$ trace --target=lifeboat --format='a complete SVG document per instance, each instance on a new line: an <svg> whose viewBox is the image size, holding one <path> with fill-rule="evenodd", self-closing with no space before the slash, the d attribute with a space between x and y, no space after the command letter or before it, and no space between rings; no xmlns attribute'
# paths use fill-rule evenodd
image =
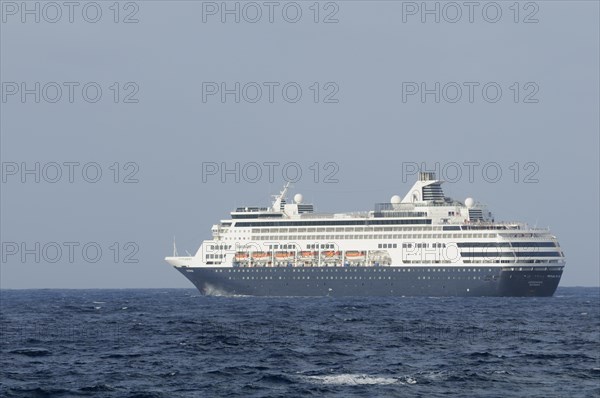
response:
<svg viewBox="0 0 600 398"><path fill-rule="evenodd" d="M247 260L249 256L248 253L244 252L239 252L235 254L235 260L238 261L242 261Z"/></svg>
<svg viewBox="0 0 600 398"><path fill-rule="evenodd" d="M294 253L292 252L287 252L283 251L285 252L276 252L275 255L276 259L279 260L284 260L293 259L294 257Z"/></svg>
<svg viewBox="0 0 600 398"><path fill-rule="evenodd" d="M269 253L265 252L253 252L252 254L252 258L255 260L259 261L264 260L268 260L270 257Z"/></svg>
<svg viewBox="0 0 600 398"><path fill-rule="evenodd" d="M304 259L311 259L317 256L317 252L311 251L304 251L300 252L300 257Z"/></svg>
<svg viewBox="0 0 600 398"><path fill-rule="evenodd" d="M339 257L341 253L338 251L324 251L323 253L322 251L322 256L326 258L335 258Z"/></svg>
<svg viewBox="0 0 600 398"><path fill-rule="evenodd" d="M352 259L357 260L364 259L365 257L365 252L363 251L347 251L345 254L347 259Z"/></svg>

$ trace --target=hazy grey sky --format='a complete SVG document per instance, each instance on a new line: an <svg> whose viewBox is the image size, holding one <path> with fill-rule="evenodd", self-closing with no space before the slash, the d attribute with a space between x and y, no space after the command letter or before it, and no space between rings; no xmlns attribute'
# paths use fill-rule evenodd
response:
<svg viewBox="0 0 600 398"><path fill-rule="evenodd" d="M97 2L75 2L71 9L62 3L2 1L0 50L2 191L1 196L1 288L193 287L162 259L171 253L174 235L180 253L195 252L202 240L210 237L210 227L237 205L269 205L270 195L282 188L282 165L295 161L303 173L293 188L322 211L366 210L395 194L404 195L414 178L403 179L403 168L423 163L432 170L437 162L450 180L456 163L462 166L463 175L445 186L446 193L461 200L469 196L488 204L498 219L552 227L568 258L561 286L599 285L599 4L594 1L581 1L493 2L456 3L428 2L429 10L439 9L439 16L422 12L421 2L366 1L302 2L226 2L231 13L223 12L222 2L171 1ZM220 174L203 176L202 171L209 161L232 169L240 162L240 183L230 173L223 184ZM263 166L263 175L253 183L253 161ZM478 162L472 182L468 177L467 162ZM270 183L267 162L280 162ZM337 183L324 182L334 170ZM503 175L492 183L498 167ZM293 164L287 176L295 177Z"/></svg>

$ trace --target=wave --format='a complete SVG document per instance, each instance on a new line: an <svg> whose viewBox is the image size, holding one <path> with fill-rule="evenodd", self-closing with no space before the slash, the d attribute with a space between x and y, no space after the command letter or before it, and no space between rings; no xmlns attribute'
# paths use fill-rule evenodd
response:
<svg viewBox="0 0 600 398"><path fill-rule="evenodd" d="M17 349L9 351L9 353L23 355L31 357L38 357L52 355L52 351L42 348L20 348L22 349Z"/></svg>
<svg viewBox="0 0 600 398"><path fill-rule="evenodd" d="M402 384L416 384L417 382L414 378L406 376L398 378L394 377L374 376L363 374L340 374L336 375L326 375L304 376L304 379L316 383L328 385L379 385Z"/></svg>
<svg viewBox="0 0 600 398"><path fill-rule="evenodd" d="M56 388L37 387L33 388L12 388L8 389L6 397L20 397L24 396L29 397L48 397L73 396L73 391L61 388Z"/></svg>
<svg viewBox="0 0 600 398"><path fill-rule="evenodd" d="M114 391L115 389L111 386L106 384L100 383L101 384L97 384L80 388L80 391L85 392L105 392Z"/></svg>

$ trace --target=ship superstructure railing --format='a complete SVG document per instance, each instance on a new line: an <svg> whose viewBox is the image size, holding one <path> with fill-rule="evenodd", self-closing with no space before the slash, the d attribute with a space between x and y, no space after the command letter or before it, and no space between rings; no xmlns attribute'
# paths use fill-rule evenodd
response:
<svg viewBox="0 0 600 398"><path fill-rule="evenodd" d="M452 200L447 201L426 201L422 202L402 203L392 203L388 202L380 203L375 203L374 208L374 212L389 211L406 211L413 210L417 207L461 207L465 205L460 202Z"/></svg>
<svg viewBox="0 0 600 398"><path fill-rule="evenodd" d="M369 212L349 212L347 213L306 213L302 214L300 218L303 219L350 219L357 218L364 219L369 218Z"/></svg>
<svg viewBox="0 0 600 398"><path fill-rule="evenodd" d="M271 210L267 207L240 207L236 208L235 212L265 212Z"/></svg>

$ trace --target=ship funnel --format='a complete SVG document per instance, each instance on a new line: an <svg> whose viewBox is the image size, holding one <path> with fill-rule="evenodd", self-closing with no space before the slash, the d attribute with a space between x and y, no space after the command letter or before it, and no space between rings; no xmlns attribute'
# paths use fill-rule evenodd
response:
<svg viewBox="0 0 600 398"><path fill-rule="evenodd" d="M443 181L437 180L435 172L419 172L418 179L402 201L402 203L428 202L431 201L444 201L445 196L441 187Z"/></svg>

